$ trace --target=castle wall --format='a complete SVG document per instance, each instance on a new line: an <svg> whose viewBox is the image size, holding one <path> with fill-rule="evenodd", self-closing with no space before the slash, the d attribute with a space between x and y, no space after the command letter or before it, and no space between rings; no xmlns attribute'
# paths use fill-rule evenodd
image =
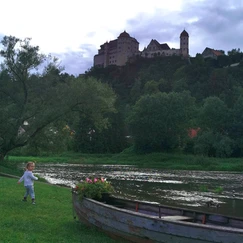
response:
<svg viewBox="0 0 243 243"><path fill-rule="evenodd" d="M181 50L179 49L171 49L167 50L157 50L149 51L145 50L147 51L142 51L141 54L142 57L152 58L158 56L171 56L175 55L177 56L181 55Z"/></svg>
<svg viewBox="0 0 243 243"><path fill-rule="evenodd" d="M94 62L95 66L99 66L104 67L104 54L97 54L99 55L95 55L94 58Z"/></svg>
<svg viewBox="0 0 243 243"><path fill-rule="evenodd" d="M98 54L94 56L94 66L101 66L105 67L108 65L114 65L121 66L125 65L129 58L136 55L140 55L143 57L152 58L156 56L172 56L174 55L188 57L189 55L189 38L188 34L185 30L181 33L180 40L180 49L176 49L174 48L170 49L167 43L161 44L155 40L151 41L147 48L145 48L141 53L139 50L139 44L136 39L132 37L125 31L120 34L118 38L109 42L104 43L98 51Z"/></svg>

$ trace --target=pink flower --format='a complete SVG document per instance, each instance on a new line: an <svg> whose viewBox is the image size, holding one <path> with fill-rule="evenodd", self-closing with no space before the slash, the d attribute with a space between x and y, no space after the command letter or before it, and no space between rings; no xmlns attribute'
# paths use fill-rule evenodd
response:
<svg viewBox="0 0 243 243"><path fill-rule="evenodd" d="M101 182L104 182L106 180L103 178L101 178Z"/></svg>
<svg viewBox="0 0 243 243"><path fill-rule="evenodd" d="M94 183L98 181L98 179L96 178L94 178Z"/></svg>
<svg viewBox="0 0 243 243"><path fill-rule="evenodd" d="M93 181L91 179L87 178L86 177L86 182L89 183L93 183Z"/></svg>

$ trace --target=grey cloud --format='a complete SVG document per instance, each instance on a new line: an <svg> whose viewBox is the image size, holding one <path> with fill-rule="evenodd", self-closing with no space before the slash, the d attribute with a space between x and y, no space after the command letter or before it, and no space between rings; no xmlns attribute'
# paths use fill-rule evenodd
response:
<svg viewBox="0 0 243 243"><path fill-rule="evenodd" d="M199 12L193 15L198 17L198 21L191 23L192 31L195 30L197 34L197 39L201 39L201 45L204 44L204 47L208 46L217 49L222 49L226 51L230 50L234 48L242 48L242 43L243 35L242 31L243 23L242 12L243 14L243 5L239 6L235 6L235 8L230 8L224 0L225 4L221 1L213 1L213 4L210 6L202 6L199 9L198 6L194 6L190 9L189 14L195 12L197 8Z"/></svg>
<svg viewBox="0 0 243 243"><path fill-rule="evenodd" d="M212 1L207 0L205 1L184 1L183 9L180 12L176 11L167 13L162 11L157 11L153 16L146 14L140 14L127 21L127 25L129 30L129 34L137 39L140 44L140 49L148 45L151 39L155 39L161 43L165 42L169 43L173 43L173 47L178 48L179 44L179 35L184 28L188 31L190 38L190 55L194 56L198 53L202 53L206 46L216 49L222 49L226 51L230 50L234 48L239 48L243 49L243 31L243 19L242 15L243 11L243 1L216 0Z"/></svg>
<svg viewBox="0 0 243 243"><path fill-rule="evenodd" d="M144 13L141 13L128 20L123 29L117 30L116 37L125 30L140 43L139 45L141 50L148 45L151 39L155 39L161 43L167 42L171 48L179 48L179 37L181 32L185 29L189 34L190 38L189 42L190 50L190 55L194 56L198 53L202 53L206 47L228 51L234 48L240 48L243 52L243 0L237 0L183 0L182 11L166 11L158 9L153 15ZM97 47L87 44L80 46L79 51L69 51L60 54L52 53L61 60L61 65L65 66L65 72L76 75L82 74L93 66L93 56L98 53ZM96 32L89 32L86 36L95 38ZM96 44L102 45L106 41ZM0 32L0 38L4 37Z"/></svg>
<svg viewBox="0 0 243 243"><path fill-rule="evenodd" d="M183 1L184 5L181 11L167 12L162 10L158 10L152 15L144 13L139 14L133 18L128 20L123 30L117 30L117 36L125 30L140 43L139 45L141 50L148 45L151 39L155 39L161 43L167 42L171 48L179 48L179 37L181 32L185 29L189 34L190 38L189 42L190 48L190 55L194 56L198 53L202 53L206 47L225 50L226 52L235 48L240 48L243 52L243 19L242 15L243 11L243 1L223 0L219 0L189 1ZM80 46L81 52L69 52L58 55L62 60L62 64L65 65L66 71L67 72L77 75L86 71L93 65L93 56L97 54L97 50L94 46L86 45ZM87 36L95 36L95 32L90 32Z"/></svg>
<svg viewBox="0 0 243 243"><path fill-rule="evenodd" d="M84 72L89 70L93 65L93 54L96 50L95 46L90 45L86 44L88 45L84 45L80 46L80 51L74 52L75 51L70 51L63 53L54 53L53 55L57 57L58 57L61 62L60 65L65 67L64 68L64 72L66 72L74 75L77 76L84 73Z"/></svg>

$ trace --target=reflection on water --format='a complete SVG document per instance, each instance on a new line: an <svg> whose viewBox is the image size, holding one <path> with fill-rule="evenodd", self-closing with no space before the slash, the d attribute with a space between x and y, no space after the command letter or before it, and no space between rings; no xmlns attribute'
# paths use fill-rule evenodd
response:
<svg viewBox="0 0 243 243"><path fill-rule="evenodd" d="M36 168L35 173L46 179L51 183L56 184L63 184L73 187L75 183L88 176L93 176L104 177L111 181L117 192L124 196L134 199L156 202L163 204L176 206L197 208L199 210L203 210L243 217L243 175L239 173L207 172L199 171L170 171L151 169L143 169L132 166L96 165L64 164L38 164ZM211 200L220 207L216 208L212 207L207 207L207 202ZM224 188L221 194L214 191L220 187ZM208 191L204 192L200 188L208 188Z"/></svg>

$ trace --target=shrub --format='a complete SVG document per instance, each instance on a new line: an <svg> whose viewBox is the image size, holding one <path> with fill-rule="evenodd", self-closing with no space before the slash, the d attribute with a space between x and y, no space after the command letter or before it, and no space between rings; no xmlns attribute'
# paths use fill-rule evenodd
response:
<svg viewBox="0 0 243 243"><path fill-rule="evenodd" d="M106 193L110 193L114 192L114 189L110 182L103 178L88 177L83 181L79 181L81 182L77 184L75 188L79 196L80 200L81 200L85 197L98 200L102 199L102 194Z"/></svg>

